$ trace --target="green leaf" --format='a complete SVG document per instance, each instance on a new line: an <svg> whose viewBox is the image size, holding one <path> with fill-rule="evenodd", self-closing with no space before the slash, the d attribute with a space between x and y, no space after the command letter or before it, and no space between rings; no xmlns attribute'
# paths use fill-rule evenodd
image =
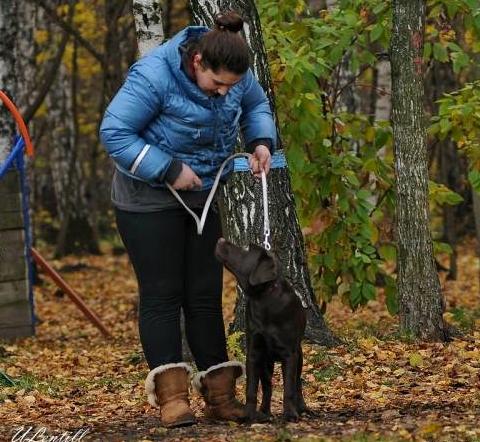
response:
<svg viewBox="0 0 480 442"><path fill-rule="evenodd" d="M369 255L371 255L375 253L376 251L375 247L371 246L372 245L367 245L367 246L363 248L363 252Z"/></svg>
<svg viewBox="0 0 480 442"><path fill-rule="evenodd" d="M360 287L358 282L354 282L351 286L350 295L350 303L353 308L356 308L359 304L360 306L362 295L361 297L361 292Z"/></svg>
<svg viewBox="0 0 480 442"><path fill-rule="evenodd" d="M450 244L444 242L434 241L434 252L435 254L440 253L445 253L451 255L453 252L452 248L450 245Z"/></svg>
<svg viewBox="0 0 480 442"><path fill-rule="evenodd" d="M389 131L380 129L376 131L375 138L375 147L378 149L384 146L387 142L390 136L390 135Z"/></svg>
<svg viewBox="0 0 480 442"><path fill-rule="evenodd" d="M399 309L398 305L397 294L396 286L393 284L388 284L385 288L386 301L386 305L388 310L391 315L395 315L398 314Z"/></svg>
<svg viewBox="0 0 480 442"><path fill-rule="evenodd" d="M352 27L356 26L356 25L359 20L359 18L357 14L350 10L345 12L345 21L348 25Z"/></svg>
<svg viewBox="0 0 480 442"><path fill-rule="evenodd" d="M440 120L439 125L442 133L446 133L449 132L452 127L452 125L449 119L447 118L445 118Z"/></svg>
<svg viewBox="0 0 480 442"><path fill-rule="evenodd" d="M378 251L380 256L385 260L391 261L395 261L396 259L396 253L397 251L395 246L390 244L386 244L388 245L383 245L379 247Z"/></svg>
<svg viewBox="0 0 480 442"><path fill-rule="evenodd" d="M342 213L346 213L348 211L349 207L349 203L347 198L345 197L341 197L338 201L338 205L339 209Z"/></svg>
<svg viewBox="0 0 480 442"><path fill-rule="evenodd" d="M376 292L375 288L372 284L365 282L362 285L362 295L365 300L372 300L376 298Z"/></svg>
<svg viewBox="0 0 480 442"><path fill-rule="evenodd" d="M429 196L431 200L441 205L443 204L454 205L458 204L464 200L460 195L449 189L445 185L433 182L434 181L429 181Z"/></svg>
<svg viewBox="0 0 480 442"><path fill-rule="evenodd" d="M384 32L384 28L381 23L376 23L378 24L375 24L371 31L370 36L371 43L377 40L382 36Z"/></svg>
<svg viewBox="0 0 480 442"><path fill-rule="evenodd" d="M457 44L453 42L449 42L447 45L448 48L455 52L463 52L462 48Z"/></svg>
<svg viewBox="0 0 480 442"><path fill-rule="evenodd" d="M360 186L360 182L357 177L354 173L353 171L347 171L345 174L345 176L349 183L356 187Z"/></svg>
<svg viewBox="0 0 480 442"><path fill-rule="evenodd" d="M389 3L387 2L380 2L380 3L376 5L373 9L373 13L376 15L377 15L384 11L389 7Z"/></svg>
<svg viewBox="0 0 480 442"><path fill-rule="evenodd" d="M469 181L472 186L473 189L478 193L480 193L480 171L478 170L471 170L468 175L468 177Z"/></svg>
<svg viewBox="0 0 480 442"><path fill-rule="evenodd" d="M429 60L431 58L432 54L432 44L428 42L426 42L424 46L424 50L423 57L427 60Z"/></svg>
<svg viewBox="0 0 480 442"><path fill-rule="evenodd" d="M433 48L433 54L435 59L441 62L447 62L448 60L448 54L447 50L442 44L438 43L434 43Z"/></svg>
<svg viewBox="0 0 480 442"><path fill-rule="evenodd" d="M455 73L459 73L463 68L467 67L470 63L470 59L469 57L466 53L462 51L463 52L454 52L451 54L451 58L453 62L453 69Z"/></svg>
<svg viewBox="0 0 480 442"><path fill-rule="evenodd" d="M450 19L453 19L457 13L459 8L458 4L453 3L455 2L449 2L451 3L447 3L447 9L448 15Z"/></svg>

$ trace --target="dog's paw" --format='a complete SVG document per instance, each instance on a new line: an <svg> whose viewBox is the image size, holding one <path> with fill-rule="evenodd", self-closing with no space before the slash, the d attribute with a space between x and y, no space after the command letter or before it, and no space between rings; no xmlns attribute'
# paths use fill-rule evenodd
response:
<svg viewBox="0 0 480 442"><path fill-rule="evenodd" d="M260 407L259 412L263 415L269 420L273 418L273 416L271 412L270 408L266 408Z"/></svg>
<svg viewBox="0 0 480 442"><path fill-rule="evenodd" d="M283 415L283 419L288 422L298 422L299 418L299 414L295 411L290 410L288 411L284 411Z"/></svg>
<svg viewBox="0 0 480 442"><path fill-rule="evenodd" d="M265 414L260 411L246 409L246 414L245 423L249 424L256 423L265 423L271 420L271 415L269 415Z"/></svg>

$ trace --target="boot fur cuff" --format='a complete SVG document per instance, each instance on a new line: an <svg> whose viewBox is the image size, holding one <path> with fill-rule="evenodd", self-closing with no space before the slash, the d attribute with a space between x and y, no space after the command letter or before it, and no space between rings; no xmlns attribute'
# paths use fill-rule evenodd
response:
<svg viewBox="0 0 480 442"><path fill-rule="evenodd" d="M211 366L207 370L199 372L193 377L192 384L195 390L200 393L201 385L201 380L209 373L216 370L221 368L233 366L241 368L241 376L244 376L245 372L245 365L238 361L229 361L221 363Z"/></svg>
<svg viewBox="0 0 480 442"><path fill-rule="evenodd" d="M172 368L183 367L191 377L193 371L191 367L186 363L181 363L171 363L159 366L151 370L148 374L145 383L145 391L148 397L148 402L155 407L159 407L156 400L155 387L155 376L160 373Z"/></svg>

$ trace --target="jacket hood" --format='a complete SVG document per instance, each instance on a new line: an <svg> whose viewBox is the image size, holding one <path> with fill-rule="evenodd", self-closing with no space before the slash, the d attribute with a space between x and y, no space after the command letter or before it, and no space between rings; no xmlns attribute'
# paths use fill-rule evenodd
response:
<svg viewBox="0 0 480 442"><path fill-rule="evenodd" d="M189 78L182 68L182 54L180 47L189 39L193 37L199 37L210 30L208 27L202 26L189 26L178 33L167 43L165 48L166 52L166 60L172 74L177 80L179 82L186 93L191 99L199 103L209 106L211 102L210 98Z"/></svg>

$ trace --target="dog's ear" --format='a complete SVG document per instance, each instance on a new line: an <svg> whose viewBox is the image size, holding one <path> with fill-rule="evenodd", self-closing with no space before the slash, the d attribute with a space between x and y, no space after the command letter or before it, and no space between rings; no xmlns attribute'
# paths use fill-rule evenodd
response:
<svg viewBox="0 0 480 442"><path fill-rule="evenodd" d="M275 280L278 276L278 267L276 261L273 256L269 254L262 248L262 252L259 257L257 263L251 272L249 276L249 283L254 286Z"/></svg>

